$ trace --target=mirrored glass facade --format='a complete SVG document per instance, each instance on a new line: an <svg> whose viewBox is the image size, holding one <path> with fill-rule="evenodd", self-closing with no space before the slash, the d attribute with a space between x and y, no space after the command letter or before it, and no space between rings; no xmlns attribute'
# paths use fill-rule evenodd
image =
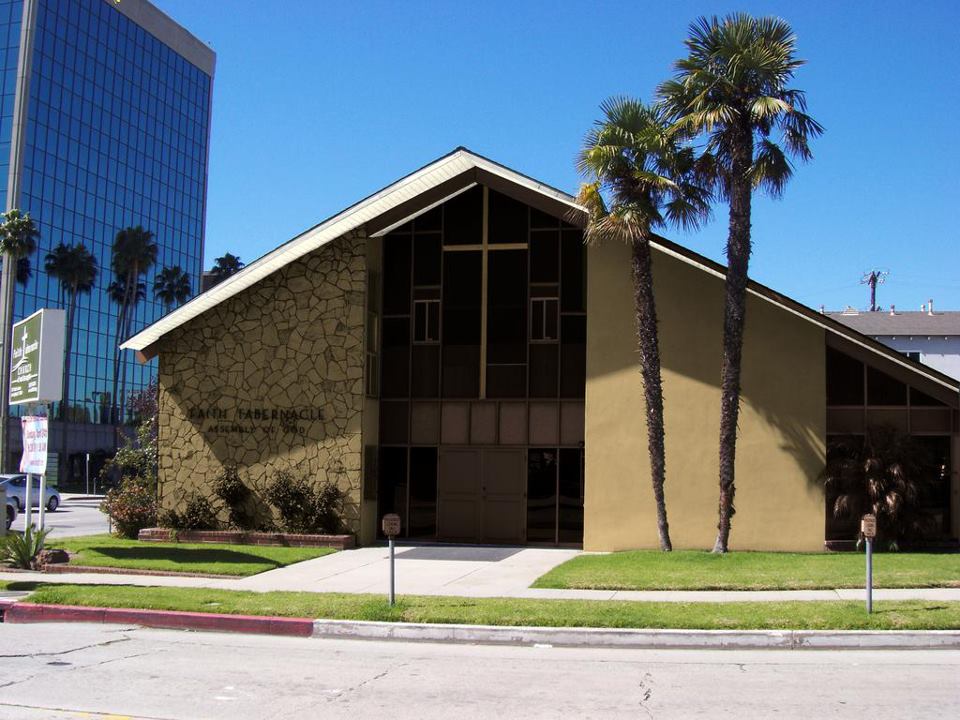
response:
<svg viewBox="0 0 960 720"><path fill-rule="evenodd" d="M136 306L132 333L159 318L166 310L154 294L154 277L165 267L178 266L189 274L193 294L198 291L202 269L209 128L212 77L105 0L37 0L29 67L28 102L19 196L6 205L31 213L39 227L38 251L31 257L32 273L26 285L18 285L14 318L21 318L41 307L60 307L58 284L44 269L45 254L60 243L86 245L98 261L100 271L92 293L80 296L74 330L70 388L71 420L88 423L109 422L107 393L112 392L118 306L108 297L112 242L120 229L139 225L152 232L158 248L157 261L144 278L146 294ZM6 192L18 49L23 2L0 2L0 44L4 49L0 111L0 179ZM141 366L130 357L124 361L127 393L144 387L156 373L155 361ZM164 17L176 33L187 33Z"/></svg>

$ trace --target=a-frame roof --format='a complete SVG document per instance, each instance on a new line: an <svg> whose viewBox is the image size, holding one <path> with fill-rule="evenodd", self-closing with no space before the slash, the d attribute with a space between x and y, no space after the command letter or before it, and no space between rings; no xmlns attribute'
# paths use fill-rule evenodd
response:
<svg viewBox="0 0 960 720"><path fill-rule="evenodd" d="M158 320L121 344L120 348L135 350L148 359L156 353L151 347L166 334L247 288L293 261L362 226L372 235L379 235L478 183L506 193L544 211L580 225L586 222L586 213L573 196L475 153L463 147L459 148L404 177L302 233L248 265L237 273ZM910 359L834 319L752 280L748 284L749 293L824 329L829 340L867 356L882 356L884 365L897 367L923 377L943 390L960 393L960 381ZM666 239L658 237L652 243L656 249L719 278L725 278L726 267Z"/></svg>
<svg viewBox="0 0 960 720"><path fill-rule="evenodd" d="M461 147L417 170L309 229L248 265L240 271L161 318L122 343L120 347L142 352L169 332L255 284L270 274L335 239L368 223L373 223L372 234L390 227L390 218L401 220L431 207L475 184L481 183L497 189L505 189L534 205L566 216L583 212L572 196Z"/></svg>

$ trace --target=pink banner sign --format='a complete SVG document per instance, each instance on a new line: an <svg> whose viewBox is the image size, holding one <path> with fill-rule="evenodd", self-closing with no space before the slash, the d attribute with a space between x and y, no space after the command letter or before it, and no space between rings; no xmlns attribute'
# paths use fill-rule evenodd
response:
<svg viewBox="0 0 960 720"><path fill-rule="evenodd" d="M21 418L22 425L23 453L20 465L20 472L45 475L47 464L48 432L48 418L44 416L25 416Z"/></svg>

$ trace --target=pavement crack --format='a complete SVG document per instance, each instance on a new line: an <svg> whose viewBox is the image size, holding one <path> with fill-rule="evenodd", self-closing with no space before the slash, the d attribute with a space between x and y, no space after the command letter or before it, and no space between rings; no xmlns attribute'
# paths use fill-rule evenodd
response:
<svg viewBox="0 0 960 720"><path fill-rule="evenodd" d="M60 651L50 652L37 652L21 654L0 654L0 659L16 659L40 657L54 657L96 648L105 647L117 643L128 642L132 638L125 636L120 638L108 640L101 642Z"/></svg>
<svg viewBox="0 0 960 720"><path fill-rule="evenodd" d="M404 662L393 666L388 667L381 672L373 676L363 680L355 685L349 687L338 693L327 698L327 702L331 702L339 699L343 697L347 694L355 692L366 686L384 678L389 674L406 666L408 663Z"/></svg>

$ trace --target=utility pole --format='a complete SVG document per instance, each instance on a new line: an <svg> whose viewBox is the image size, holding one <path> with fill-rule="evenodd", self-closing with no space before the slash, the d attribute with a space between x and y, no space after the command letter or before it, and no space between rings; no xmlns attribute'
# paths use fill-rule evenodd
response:
<svg viewBox="0 0 960 720"><path fill-rule="evenodd" d="M870 311L873 312L877 310L876 297L876 289L878 284L883 284L890 271L874 269L864 273L861 279L860 284L868 285L870 290Z"/></svg>

